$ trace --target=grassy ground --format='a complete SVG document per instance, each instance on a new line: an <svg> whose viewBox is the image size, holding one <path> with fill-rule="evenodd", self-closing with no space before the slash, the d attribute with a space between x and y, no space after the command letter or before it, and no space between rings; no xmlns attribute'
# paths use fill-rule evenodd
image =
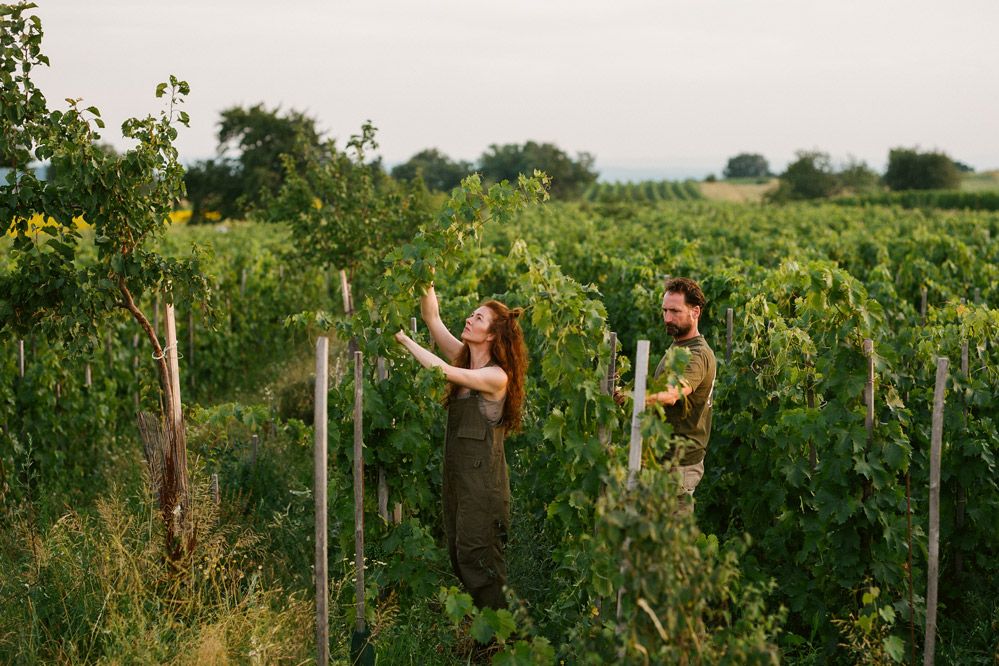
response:
<svg viewBox="0 0 999 666"><path fill-rule="evenodd" d="M961 188L962 191L986 191L999 190L999 170L994 170L971 174L967 174L962 177Z"/></svg>
<svg viewBox="0 0 999 666"><path fill-rule="evenodd" d="M755 179L736 179L738 180L699 183L700 190L704 197L709 200L742 203L758 203L762 201L765 194L777 188L778 179L771 179L762 183Z"/></svg>

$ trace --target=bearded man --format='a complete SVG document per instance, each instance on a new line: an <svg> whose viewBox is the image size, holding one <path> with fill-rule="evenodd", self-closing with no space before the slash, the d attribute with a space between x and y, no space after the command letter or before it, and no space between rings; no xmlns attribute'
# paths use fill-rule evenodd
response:
<svg viewBox="0 0 999 666"><path fill-rule="evenodd" d="M677 449L674 467L680 478L680 488L678 492L680 499L679 514L693 513L693 493L704 473L704 461L711 429L713 391L716 373L716 362L714 353L698 330L698 322L706 304L702 290L696 282L688 278L677 277L668 280L662 303L663 321L668 334L673 338L672 346L684 347L691 355L679 385L670 387L664 391L646 394L646 404L663 404L666 418L671 425ZM653 376L659 377L666 369L665 354Z"/></svg>

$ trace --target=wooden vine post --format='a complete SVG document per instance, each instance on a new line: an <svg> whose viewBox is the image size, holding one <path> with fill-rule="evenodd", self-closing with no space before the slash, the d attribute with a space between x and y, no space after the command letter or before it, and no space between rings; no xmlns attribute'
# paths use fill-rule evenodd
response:
<svg viewBox="0 0 999 666"><path fill-rule="evenodd" d="M170 382L170 394L168 399L170 426L174 431L170 443L173 448L172 455L176 471L177 490L181 500L186 503L188 499L186 447L186 434L184 428L181 399L178 344L175 314L175 308L173 304L166 304L166 337L167 345L166 349Z"/></svg>
<svg viewBox="0 0 999 666"><path fill-rule="evenodd" d="M352 296L349 283L345 269L339 269L339 274L344 313L350 316L353 312Z"/></svg>
<svg viewBox="0 0 999 666"><path fill-rule="evenodd" d="M18 343L18 368L19 378L23 379L25 375L25 357L24 340L20 339Z"/></svg>
<svg viewBox="0 0 999 666"><path fill-rule="evenodd" d="M354 501L355 557L355 582L355 626L351 641L351 663L373 663L373 649L368 640L365 615L364 550L364 522L363 435L363 351L354 351L354 378L355 382L354 403L354 454L353 467Z"/></svg>
<svg viewBox="0 0 999 666"><path fill-rule="evenodd" d="M635 385L633 397L634 406L631 422L628 465L627 490L632 491L637 483L637 477L641 467L642 446L641 429L641 417L645 404L650 342L646 340L640 340L637 345L635 371ZM616 630L618 634L623 633L625 628L622 623L624 587L618 589L616 615L617 625ZM623 557L620 564L620 570L623 574L627 566L627 559ZM622 543L622 550L626 552L630 544L630 536Z"/></svg>
<svg viewBox="0 0 999 666"><path fill-rule="evenodd" d="M388 506L389 502L389 492L386 473L383 467L379 464L378 471L378 487L377 491L378 501L378 512L380 517L387 523L390 519ZM379 383L384 382L387 378L386 362L384 357L378 356L376 362L376 376Z"/></svg>
<svg viewBox="0 0 999 666"><path fill-rule="evenodd" d="M926 286L921 287L920 321L921 325L925 325L926 323L927 312L928 290Z"/></svg>
<svg viewBox="0 0 999 666"><path fill-rule="evenodd" d="M635 385L633 399L634 404L631 425L629 448L627 489L632 490L637 482L637 476L641 466L642 447L641 424L641 416L645 407L645 402L650 344L649 340L639 340L637 347L635 373Z"/></svg>
<svg viewBox="0 0 999 666"><path fill-rule="evenodd" d="M926 602L926 614L924 666L931 666L934 662L938 589L940 521L939 515L942 437L945 393L949 361L946 357L939 357L937 361L937 366L932 417L931 436L929 494L928 568L928 576Z"/></svg>
<svg viewBox="0 0 999 666"><path fill-rule="evenodd" d="M316 630L317 664L327 664L329 659L328 570L327 487L327 440L328 360L328 337L318 337L316 349L316 363L314 395L314 487L315 509L315 567Z"/></svg>

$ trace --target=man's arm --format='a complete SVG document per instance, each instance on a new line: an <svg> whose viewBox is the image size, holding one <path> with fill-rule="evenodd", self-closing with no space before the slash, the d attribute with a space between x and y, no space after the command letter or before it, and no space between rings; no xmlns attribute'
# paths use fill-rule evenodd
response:
<svg viewBox="0 0 999 666"><path fill-rule="evenodd" d="M685 378L679 386L670 386L664 391L646 394L646 404L652 404L673 405L683 397L688 395L694 390L686 384Z"/></svg>
<svg viewBox="0 0 999 666"><path fill-rule="evenodd" d="M704 359L699 353L691 357L678 386L669 386L666 390L655 393L647 393L646 398L646 404L660 404L668 406L674 404L693 392L703 381L706 369Z"/></svg>

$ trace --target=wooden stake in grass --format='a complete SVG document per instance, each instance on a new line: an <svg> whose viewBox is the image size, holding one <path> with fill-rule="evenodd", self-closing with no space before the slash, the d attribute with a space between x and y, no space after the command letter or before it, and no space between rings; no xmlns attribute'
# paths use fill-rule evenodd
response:
<svg viewBox="0 0 999 666"><path fill-rule="evenodd" d="M173 304L166 304L166 347L164 351L167 355L167 366L169 373L170 390L167 399L167 437L168 447L166 472L173 475L169 487L174 494L174 503L180 510L177 525L177 533L185 544L185 552L191 552L193 545L189 542L192 537L188 532L193 523L192 506L189 495L186 453L186 435L183 418L180 387L178 344L176 331L175 310Z"/></svg>
<svg viewBox="0 0 999 666"><path fill-rule="evenodd" d="M355 590L356 605L355 629L352 636L351 645L352 663L368 663L368 658L373 663L373 649L368 641L365 616L364 549L364 520L363 505L364 493L363 468L363 352L357 350L354 354L355 366L354 440L354 462L353 466L355 523L355 567L356 571Z"/></svg>
<svg viewBox="0 0 999 666"><path fill-rule="evenodd" d="M346 272L344 269L340 269L339 274L343 304L345 314L350 315L353 313L352 300L349 281L348 281Z"/></svg>
<svg viewBox="0 0 999 666"><path fill-rule="evenodd" d="M384 468L379 465L378 470L378 485L377 489L378 501L378 512L380 517L387 523L390 519L388 506L389 504L389 491L386 474ZM386 361L384 357L378 356L376 360L376 376L379 384L385 381L388 376L386 365ZM381 329L376 329L377 333L381 334Z"/></svg>
<svg viewBox="0 0 999 666"><path fill-rule="evenodd" d="M928 290L924 285L921 289L921 296L920 315L921 319L920 323L924 326L926 322L927 312Z"/></svg>
<svg viewBox="0 0 999 666"><path fill-rule="evenodd" d="M18 354L18 360L19 376L22 380L25 375L25 357L24 340L20 338L18 346L19 351Z"/></svg>
<svg viewBox="0 0 999 666"><path fill-rule="evenodd" d="M629 447L629 471L627 483L628 490L632 490L637 482L637 476L641 466L642 447L641 424L641 416L645 407L646 379L647 379L650 344L648 340L639 340L637 347L635 370L635 386L633 398L634 405L631 424L631 433Z"/></svg>
<svg viewBox="0 0 999 666"><path fill-rule="evenodd" d="M92 387L92 375L91 366L88 362L85 366L84 377L84 386L88 388Z"/></svg>
<svg viewBox="0 0 999 666"><path fill-rule="evenodd" d="M931 434L929 498L928 567L928 579L926 601L926 616L924 666L931 666L934 662L938 589L940 522L939 518L941 457L945 391L947 379L949 359L940 356L937 360L937 366L932 417Z"/></svg>
<svg viewBox="0 0 999 666"><path fill-rule="evenodd" d="M315 567L316 627L317 664L327 664L329 659L328 577L327 564L328 559L327 540L327 434L328 362L328 337L318 337L316 349L316 377L314 391L314 486L315 508Z"/></svg>
<svg viewBox="0 0 999 666"><path fill-rule="evenodd" d="M378 471L378 511L379 515L386 523L389 522L389 512L388 505L389 501L387 480L385 471L383 467L379 466Z"/></svg>

